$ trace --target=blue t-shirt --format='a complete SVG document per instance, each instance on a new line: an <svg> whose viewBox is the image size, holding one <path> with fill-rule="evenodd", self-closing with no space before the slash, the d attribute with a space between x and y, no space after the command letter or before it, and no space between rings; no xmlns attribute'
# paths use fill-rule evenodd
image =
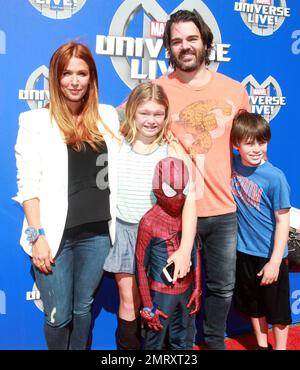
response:
<svg viewBox="0 0 300 370"><path fill-rule="evenodd" d="M233 159L234 170L231 182L232 192L237 205L238 233L238 242L237 247L238 251L248 254L261 257L270 258L273 250L276 222L274 212L278 210L291 207L290 202L290 188L282 171L274 166L268 161L257 167L244 166L241 162L240 156L235 155ZM283 257L287 257L287 248L286 246Z"/></svg>

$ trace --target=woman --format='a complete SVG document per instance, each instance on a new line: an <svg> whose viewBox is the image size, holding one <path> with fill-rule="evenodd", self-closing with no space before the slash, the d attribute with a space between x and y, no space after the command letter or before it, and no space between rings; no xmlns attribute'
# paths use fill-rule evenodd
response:
<svg viewBox="0 0 300 370"><path fill-rule="evenodd" d="M118 131L119 125L117 114L113 107L106 105L98 105L98 80L95 62L89 49L83 44L72 42L59 47L53 55L50 62L49 79L50 100L48 107L21 113L19 120L20 126L15 149L16 153L18 176L18 193L15 199L23 205L25 216L21 240L21 244L25 251L32 256L32 263L37 285L44 305L45 319L45 336L49 349L86 349L91 323L91 308L94 293L102 277L104 262L114 238L115 228L116 161L118 144L113 133Z"/></svg>

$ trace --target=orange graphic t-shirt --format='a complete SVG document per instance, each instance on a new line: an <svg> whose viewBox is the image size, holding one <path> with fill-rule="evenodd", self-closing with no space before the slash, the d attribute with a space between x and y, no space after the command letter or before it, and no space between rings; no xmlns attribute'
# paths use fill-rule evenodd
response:
<svg viewBox="0 0 300 370"><path fill-rule="evenodd" d="M222 74L211 71L211 79L206 85L199 87L191 86L179 80L174 72L167 76L163 76L155 82L164 88L169 100L172 119L171 129L192 159L194 164L192 174L196 185L197 209L198 217L204 217L220 215L233 212L237 209L231 191L230 183L231 173L231 159L230 134L233 118L240 109L249 109L249 99L245 88L238 82Z"/></svg>

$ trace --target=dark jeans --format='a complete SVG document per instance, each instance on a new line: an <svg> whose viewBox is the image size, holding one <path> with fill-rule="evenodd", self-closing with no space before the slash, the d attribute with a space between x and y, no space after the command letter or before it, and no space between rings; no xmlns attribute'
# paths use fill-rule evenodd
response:
<svg viewBox="0 0 300 370"><path fill-rule="evenodd" d="M91 323L91 306L94 299L93 295L103 275L103 265L110 248L110 240L108 235L98 235L94 236L71 240L62 239L58 254L55 259L55 265L52 266L53 272L47 275L43 274L33 265L37 286L40 291L45 313L45 333L48 349L86 349Z"/></svg>
<svg viewBox="0 0 300 370"><path fill-rule="evenodd" d="M224 335L228 313L230 309L235 281L236 253L237 227L236 212L224 215L198 218L197 230L200 240L203 260L205 268L206 294L204 308L204 319L203 323L204 339L209 349L225 350Z"/></svg>

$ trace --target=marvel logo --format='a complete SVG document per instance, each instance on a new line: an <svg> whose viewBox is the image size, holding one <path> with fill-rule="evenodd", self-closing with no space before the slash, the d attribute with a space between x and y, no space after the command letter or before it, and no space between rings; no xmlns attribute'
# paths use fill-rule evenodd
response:
<svg viewBox="0 0 300 370"><path fill-rule="evenodd" d="M264 96L268 95L267 90L266 88L253 88L252 93L252 94L256 96L256 95L260 96Z"/></svg>
<svg viewBox="0 0 300 370"><path fill-rule="evenodd" d="M257 0L256 3L258 4L267 5L271 5L271 0Z"/></svg>
<svg viewBox="0 0 300 370"><path fill-rule="evenodd" d="M153 37L163 37L165 27L166 23L167 22L151 21L150 24L150 36Z"/></svg>

